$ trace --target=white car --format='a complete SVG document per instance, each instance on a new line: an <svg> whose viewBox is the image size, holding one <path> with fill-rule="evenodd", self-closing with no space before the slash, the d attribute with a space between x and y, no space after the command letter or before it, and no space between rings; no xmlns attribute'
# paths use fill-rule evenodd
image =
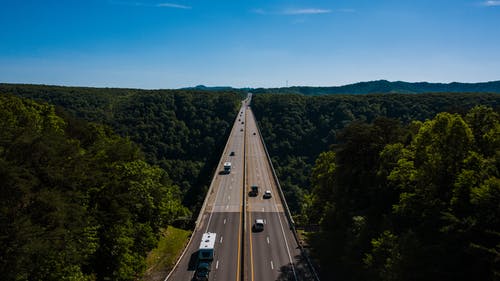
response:
<svg viewBox="0 0 500 281"><path fill-rule="evenodd" d="M266 190L263 195L264 200L265 199L273 197L272 196L272 195L270 190Z"/></svg>
<svg viewBox="0 0 500 281"><path fill-rule="evenodd" d="M259 231L263 231L264 229L264 220L262 219L256 219L254 225L254 231L258 232Z"/></svg>

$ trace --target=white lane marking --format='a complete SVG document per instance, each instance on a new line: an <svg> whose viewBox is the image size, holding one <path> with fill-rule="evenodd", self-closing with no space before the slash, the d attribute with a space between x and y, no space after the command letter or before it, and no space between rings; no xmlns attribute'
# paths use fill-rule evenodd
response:
<svg viewBox="0 0 500 281"><path fill-rule="evenodd" d="M267 238L267 243L270 244L270 239L268 235Z"/></svg>
<svg viewBox="0 0 500 281"><path fill-rule="evenodd" d="M226 205L226 209L230 208L229 207L229 205Z"/></svg>
<svg viewBox="0 0 500 281"><path fill-rule="evenodd" d="M226 224L226 219L224 219L223 223Z"/></svg>
<svg viewBox="0 0 500 281"><path fill-rule="evenodd" d="M266 211L265 210L264 206L262 209L262 212Z"/></svg>
<svg viewBox="0 0 500 281"><path fill-rule="evenodd" d="M264 220L264 224L267 224L267 220L265 218Z"/></svg>
<svg viewBox="0 0 500 281"><path fill-rule="evenodd" d="M221 244L223 240L223 236L221 236L220 242Z"/></svg>
<svg viewBox="0 0 500 281"><path fill-rule="evenodd" d="M209 220L208 218L207 226L205 232L209 232L208 231L212 217L213 213L213 208L210 213ZM215 198L214 205L216 204L219 194L219 192L221 188L217 188L216 196Z"/></svg>
<svg viewBox="0 0 500 281"><path fill-rule="evenodd" d="M274 271L274 268L273 261L270 261L271 267Z"/></svg>
<svg viewBox="0 0 500 281"><path fill-rule="evenodd" d="M219 260L217 260L216 265L216 269L218 269L219 264Z"/></svg>
<svg viewBox="0 0 500 281"><path fill-rule="evenodd" d="M292 271L294 275L294 279L297 281L297 274L296 274L289 248L289 247L282 222L276 206L275 204L276 212L276 214L280 223L281 228L283 237L284 238L287 251L289 259L292 269Z"/></svg>
<svg viewBox="0 0 500 281"><path fill-rule="evenodd" d="M228 199L229 202L231 198L231 197L229 194Z"/></svg>

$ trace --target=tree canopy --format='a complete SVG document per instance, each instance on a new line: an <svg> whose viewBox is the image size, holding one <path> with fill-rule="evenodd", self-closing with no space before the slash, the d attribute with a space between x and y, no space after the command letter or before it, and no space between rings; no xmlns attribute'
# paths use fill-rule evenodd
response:
<svg viewBox="0 0 500 281"><path fill-rule="evenodd" d="M143 152L148 163L160 166L180 189L183 194L183 204L189 207L200 206L212 175L230 131L231 126L238 111L243 96L241 91L235 90L208 91L195 89L173 90L149 90L102 88L67 87L34 85L0 84L0 91L53 104L77 118L108 125L118 134L138 144Z"/></svg>
<svg viewBox="0 0 500 281"><path fill-rule="evenodd" d="M455 94L443 93L438 94L405 95L401 94L357 95L337 95L310 97L302 95L284 94L279 95L271 94L255 94L252 101L252 108L255 114L289 205L298 222L307 222L308 213L304 211L306 206L310 205L309 194L311 187L310 176L314 162L321 152L328 150L333 145L337 145L351 140L342 136L347 125L354 123L362 128L364 123L372 123L376 118L384 117L396 120L402 124L409 124L416 120L422 121L432 118L440 112L448 112L464 114L478 103L492 107L495 111L499 111L500 99L499 94ZM391 132L386 128L380 128L382 139L392 138L391 134L400 134L397 132ZM371 146L380 146L380 139L365 140L367 149Z"/></svg>
<svg viewBox="0 0 500 281"><path fill-rule="evenodd" d="M342 145L319 156L313 169L312 177L313 189L312 193L311 220L320 222L321 230L312 241L314 250L320 261L323 276L327 279L329 272L335 273L337 280L499 280L500 220L500 115L487 106L476 106L465 115L446 113L439 113L433 119L423 122L417 121L403 127L398 122L378 119L371 124L351 124L345 129Z"/></svg>
<svg viewBox="0 0 500 281"><path fill-rule="evenodd" d="M181 205L181 194L163 170L147 163L139 147L128 139L120 137L104 126L75 119L66 114L56 111L55 106L2 94L0 100L0 188L0 275L3 280L133 280L144 268L144 258L146 253L155 246L160 228L166 226L179 216L188 214L187 209Z"/></svg>

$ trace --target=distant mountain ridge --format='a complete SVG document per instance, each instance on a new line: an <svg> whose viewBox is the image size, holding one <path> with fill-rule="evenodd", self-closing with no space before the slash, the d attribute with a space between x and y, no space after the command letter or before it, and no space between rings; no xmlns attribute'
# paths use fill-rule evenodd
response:
<svg viewBox="0 0 500 281"><path fill-rule="evenodd" d="M398 81L392 82L385 80L362 82L342 86L322 87L298 86L278 88L259 88L252 91L254 93L291 93L307 95L349 94L364 94L387 93L404 93L408 94L429 93L463 93L467 92L474 93L500 93L500 81L496 81L476 83L460 83L456 82L450 83L408 82Z"/></svg>
<svg viewBox="0 0 500 281"><path fill-rule="evenodd" d="M389 93L408 94L433 93L500 93L500 80L494 81L474 83L463 83L459 82L445 83L415 82L376 80L338 86L317 86L298 86L275 88L238 88L230 86L211 86L199 85L192 87L179 88L178 90L189 90L213 92L217 92L234 91L243 93L250 92L255 94L264 93L287 94L318 95L341 94L385 94ZM120 88L86 87L58 86L52 85L20 84L0 82L0 90L4 87L27 86L45 86L65 88L113 89L118 90L128 89L135 90L140 90L142 89Z"/></svg>

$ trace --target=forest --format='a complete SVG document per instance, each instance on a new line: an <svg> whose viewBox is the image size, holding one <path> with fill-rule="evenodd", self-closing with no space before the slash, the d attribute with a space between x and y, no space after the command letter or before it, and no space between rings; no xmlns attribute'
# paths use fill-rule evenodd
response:
<svg viewBox="0 0 500 281"><path fill-rule="evenodd" d="M3 94L0 97L0 184L0 275L2 280L133 280L145 267L144 257L157 243L159 229L173 222L177 217L189 214L188 209L181 205L181 193L163 170L146 162L144 154L136 144L115 134L107 127L73 118L68 113L58 111L54 106Z"/></svg>
<svg viewBox="0 0 500 281"><path fill-rule="evenodd" d="M500 158L500 121L497 95L469 94L427 94L423 95L388 95L307 97L299 95L256 95L252 104L289 204L295 214L298 227L312 228L308 241L313 256L319 266L321 280L497 280L500 276L500 182L499 178Z"/></svg>
<svg viewBox="0 0 500 281"><path fill-rule="evenodd" d="M320 95L343 94L384 94L391 93L410 94L433 93L500 93L500 81L496 81L476 83L460 83L456 82L450 83L409 82L399 81L392 82L385 80L378 80L376 81L361 82L340 86L324 87L297 86L278 88L266 88L252 89L252 92L256 94L270 93L279 94L299 94L315 96Z"/></svg>
<svg viewBox="0 0 500 281"><path fill-rule="evenodd" d="M370 123L378 117L385 117L399 120L403 124L408 124L416 119L422 121L432 118L440 112L447 112L464 114L471 108L478 104L490 106L497 111L500 109L500 96L496 94L422 94L418 95L396 94L356 95L326 95L314 97L292 94L260 94L253 96L252 107L268 149L288 203L298 222L308 221L304 206L310 204L310 198L309 193L311 189L310 176L315 161L321 152L328 150L331 146L340 142L339 138L348 124L355 122L365 122Z"/></svg>
<svg viewBox="0 0 500 281"><path fill-rule="evenodd" d="M319 267L322 280L499 280L500 240L500 185L499 181L500 137L500 98L498 94L435 93L418 95L398 94L308 96L293 94L255 94L251 104L298 228L308 230L308 246ZM232 89L139 90L0 84L0 121L3 129L0 133L0 201L0 276L7 280L134 280L145 270L144 256L157 244L160 229L171 224L180 224L188 229L201 203L245 92Z"/></svg>
<svg viewBox="0 0 500 281"><path fill-rule="evenodd" d="M2 280L135 280L145 271L145 255L157 244L161 229L172 224L189 229L196 216L240 105L243 96L238 92L213 92L196 90L152 91L129 89L108 89L30 85L15 85L1 84L0 89L0 121L3 129L0 133L0 180L1 184L0 239L0 274Z"/></svg>
<svg viewBox="0 0 500 281"><path fill-rule="evenodd" d="M183 205L195 209L201 205L206 190L225 143L244 94L240 91L211 91L191 89L179 90L151 90L100 88L68 87L34 85L0 84L0 93L7 93L49 103L61 108L77 118L108 125L120 136L128 138L139 146L145 155L145 160L150 164L157 165L165 170L175 185L179 186L183 196Z"/></svg>

